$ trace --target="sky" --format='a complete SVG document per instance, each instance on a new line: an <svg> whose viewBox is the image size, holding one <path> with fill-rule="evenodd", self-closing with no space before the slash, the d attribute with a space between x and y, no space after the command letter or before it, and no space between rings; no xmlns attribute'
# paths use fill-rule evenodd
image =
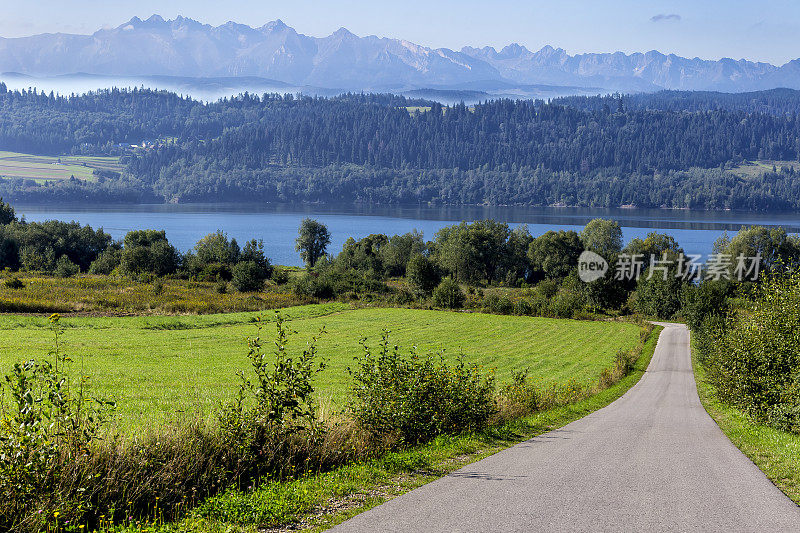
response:
<svg viewBox="0 0 800 533"><path fill-rule="evenodd" d="M0 0L0 37L16 37L48 32L89 34L103 27L117 26L135 16L145 19L155 13L170 19L180 15L216 26L230 20L256 27L279 18L302 34L323 37L344 26L358 35L402 38L425 46L458 49L466 45L502 47L514 41L536 51L546 44L566 49L569 53L659 50L687 57L746 59L781 64L800 57L800 1L794 0L679 0L667 1L645 0L493 0L407 0L388 2L361 0L317 1L301 0L215 0L126 0Z"/></svg>

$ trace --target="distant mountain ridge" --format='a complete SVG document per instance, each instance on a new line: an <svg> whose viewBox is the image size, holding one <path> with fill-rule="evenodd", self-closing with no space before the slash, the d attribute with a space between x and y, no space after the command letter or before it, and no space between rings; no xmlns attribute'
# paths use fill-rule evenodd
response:
<svg viewBox="0 0 800 533"><path fill-rule="evenodd" d="M244 77L258 77L296 86L312 86L329 89L397 92L423 89L440 90L484 90L501 87L505 94L526 94L524 86L558 86L602 91L647 92L665 89L740 92L784 87L800 89L800 58L778 67L767 63L728 59L714 60L690 59L654 51L627 55L622 52L569 55L565 50L547 46L536 52L514 43L499 51L493 48L434 49L402 40L372 36L358 37L343 27L325 38L306 36L278 20L257 28L231 22L215 27L182 16L170 21L155 15L143 21L137 17L115 28L100 30L91 35L45 34L19 38L0 38L0 72L13 72L34 76L55 76L84 73L101 76Z"/></svg>

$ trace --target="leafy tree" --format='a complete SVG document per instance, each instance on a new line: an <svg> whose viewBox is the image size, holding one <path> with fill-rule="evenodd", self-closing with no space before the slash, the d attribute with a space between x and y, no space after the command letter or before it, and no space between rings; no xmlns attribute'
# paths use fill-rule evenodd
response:
<svg viewBox="0 0 800 533"><path fill-rule="evenodd" d="M263 240L252 239L246 243L239 257L239 262L254 262L259 268L265 280L266 279L272 276L273 270L270 260L264 253L264 249Z"/></svg>
<svg viewBox="0 0 800 533"><path fill-rule="evenodd" d="M20 260L19 251L17 243L14 239L5 236L5 232L0 229L0 269L18 270L20 266Z"/></svg>
<svg viewBox="0 0 800 533"><path fill-rule="evenodd" d="M296 249L300 254L301 258L309 268L313 268L319 259L324 256L331 237L328 228L316 220L307 218L302 221L296 241Z"/></svg>
<svg viewBox="0 0 800 533"><path fill-rule="evenodd" d="M427 252L427 247L421 232L415 230L404 235L396 235L389 238L387 244L381 248L380 252L381 260L386 275L391 276L402 276L406 275L406 267L413 256Z"/></svg>
<svg viewBox="0 0 800 533"><path fill-rule="evenodd" d="M120 266L122 257L122 249L120 245L111 246L101 253L96 260L91 263L89 270L90 274L110 275L116 268Z"/></svg>
<svg viewBox="0 0 800 533"><path fill-rule="evenodd" d="M65 255L85 272L101 252L111 245L112 238L101 229L95 230L88 226L82 226L76 222L50 221L38 223L14 222L1 226L2 238L13 241L19 251L22 267L29 270L52 271L55 266L56 259Z"/></svg>
<svg viewBox="0 0 800 533"><path fill-rule="evenodd" d="M468 226L467 239L467 244L470 248L471 259L475 261L483 276L490 284L501 277L504 264L504 260L507 256L507 243L511 233L507 224L488 219L476 222Z"/></svg>
<svg viewBox="0 0 800 533"><path fill-rule="evenodd" d="M26 245L20 251L20 259L22 268L29 272L50 272L55 268L56 258L55 252L53 248L49 246L44 246Z"/></svg>
<svg viewBox="0 0 800 533"><path fill-rule="evenodd" d="M441 229L435 234L432 256L437 265L444 271L450 274L454 279L469 282L478 279L479 275L474 261L471 260L472 255L467 243L467 224L463 222L459 225L447 226Z"/></svg>
<svg viewBox="0 0 800 533"><path fill-rule="evenodd" d="M357 241L351 237L345 243L341 253L334 259L334 264L337 268L345 270L358 270L363 272L368 276L375 279L383 279L385 270L383 261L384 253L384 249L389 245L389 240L387 236L382 234L372 234Z"/></svg>
<svg viewBox="0 0 800 533"><path fill-rule="evenodd" d="M435 264L427 257L421 254L415 254L409 261L406 271L407 281L412 291L419 296L430 296L441 280L441 278Z"/></svg>
<svg viewBox="0 0 800 533"><path fill-rule="evenodd" d="M507 224L489 220L484 220L470 224L464 223L444 228L435 234L435 244L433 250L435 261L456 279L465 282L477 282L483 279L490 283L504 276L506 266L508 241L511 233Z"/></svg>
<svg viewBox="0 0 800 533"><path fill-rule="evenodd" d="M520 281L533 281L533 268L528 256L528 249L533 240L527 226L523 224L515 228L510 234L506 246L506 258L504 267L507 282L512 285L516 285Z"/></svg>
<svg viewBox="0 0 800 533"><path fill-rule="evenodd" d="M11 205L4 202L2 197L0 197L0 225L9 224L12 222L16 221L16 215L15 211Z"/></svg>
<svg viewBox="0 0 800 533"><path fill-rule="evenodd" d="M684 257L682 263L680 262L684 252L672 236L651 231L645 239L635 238L630 241L623 251L631 262L641 262L641 268L638 279L625 280L629 288L635 287L635 291L628 302L634 310L645 315L666 319L674 318L681 308L681 294L683 286L687 283L688 269L688 259Z"/></svg>
<svg viewBox="0 0 800 533"><path fill-rule="evenodd" d="M710 318L725 319L729 308L727 300L728 296L731 291L731 283L727 280L722 279L717 281L709 280L704 281L698 285L688 284L683 287L680 294L682 315L689 327L695 332L703 328Z"/></svg>
<svg viewBox="0 0 800 533"><path fill-rule="evenodd" d="M787 235L785 229L779 227L775 228L767 228L759 226L752 226L740 230L721 251L732 259L731 269L735 268L739 256L746 258L761 256L761 271L769 271L777 269L784 270L800 264L800 239L794 236Z"/></svg>
<svg viewBox="0 0 800 533"><path fill-rule="evenodd" d="M227 265L233 265L238 261L241 251L235 239L229 240L226 234L223 231L219 230L204 237L198 241L194 247L193 266L201 268L208 265L216 263ZM256 254L258 249L251 249L251 253ZM262 256L263 254L263 245L262 247Z"/></svg>
<svg viewBox="0 0 800 533"><path fill-rule="evenodd" d="M584 249L583 244L577 232L562 230L560 231L549 231L531 242L526 253L532 266L539 275L551 279L560 279L577 270L578 258Z"/></svg>
<svg viewBox="0 0 800 533"><path fill-rule="evenodd" d="M593 219L584 228L580 234L580 238L586 250L589 250L599 254L608 260L615 254L619 253L622 249L622 231L620 226L616 221L601 219Z"/></svg>
<svg viewBox="0 0 800 533"><path fill-rule="evenodd" d="M151 230L136 230L128 233L125 237L123 243L123 248L120 259L120 268L123 273L136 275L145 273L160 276L176 273L180 265L180 253L168 242L165 231Z"/></svg>

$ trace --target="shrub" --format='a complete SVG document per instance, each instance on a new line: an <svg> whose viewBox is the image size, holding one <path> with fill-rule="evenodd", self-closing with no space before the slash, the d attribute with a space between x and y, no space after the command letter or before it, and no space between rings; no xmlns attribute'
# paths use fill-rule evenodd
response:
<svg viewBox="0 0 800 533"><path fill-rule="evenodd" d="M384 331L378 350L374 351L363 342L364 354L356 360L355 369L348 369L353 381L350 391L352 399L348 406L349 411L360 426L382 442L398 439L403 443L412 445L428 441L441 434L480 429L486 426L495 409L493 376L481 374L477 365L467 365L461 356L453 366L446 363L441 353L420 357L412 350L409 355L401 355L398 346L390 347L388 331Z"/></svg>
<svg viewBox="0 0 800 533"><path fill-rule="evenodd" d="M289 273L288 269L281 267L275 267L272 272L271 280L278 285L286 284L289 280Z"/></svg>
<svg viewBox="0 0 800 533"><path fill-rule="evenodd" d="M295 295L303 297L311 297L321 299L325 299L332 298L335 294L334 289L329 279L319 277L309 273L295 278L293 282L292 288Z"/></svg>
<svg viewBox="0 0 800 533"><path fill-rule="evenodd" d="M164 286L163 280L159 278L154 280L152 286L153 290L153 294L157 296L163 294Z"/></svg>
<svg viewBox="0 0 800 533"><path fill-rule="evenodd" d="M13 289L21 289L25 287L25 284L17 277L9 277L4 280L4 284L6 288Z"/></svg>
<svg viewBox="0 0 800 533"><path fill-rule="evenodd" d="M545 279L537 284L535 288L536 291L546 298L549 299L553 297L557 294L559 288L559 284L558 280L554 279Z"/></svg>
<svg viewBox="0 0 800 533"><path fill-rule="evenodd" d="M262 290L264 286L264 282L266 278L264 270L261 266L254 261L242 261L233 266L232 272L231 282L234 288L240 292L254 292Z"/></svg>
<svg viewBox="0 0 800 533"><path fill-rule="evenodd" d="M226 406L220 415L221 428L231 450L239 450L238 456L257 458L264 455L275 443L298 431L318 429L313 394L314 390L312 382L316 374L325 369L325 361L318 361L316 344L318 336L313 338L299 356L291 356L286 349L290 333L284 324L285 319L276 311L276 329L275 350L271 354L265 352L261 336L262 324L259 318L257 327L258 335L249 340L249 356L252 373L239 372L240 381L239 392L235 401ZM273 446L271 453L277 452Z"/></svg>
<svg viewBox="0 0 800 533"><path fill-rule="evenodd" d="M54 338L54 349L50 354L52 360L32 360L15 364L11 374L6 375L2 384L4 402L0 402L3 421L0 438L0 527L4 530L31 530L42 529L48 517L52 517L54 509L47 508L49 495L58 487L72 463L86 458L91 452L93 443L98 441L109 409L113 408L114 403L85 395L86 378L82 377L77 387L71 380L67 366L70 360L60 349L59 339L64 329L58 314L49 317ZM77 479L69 498L60 502L58 512L66 519L80 517L87 505L85 489ZM38 515L34 509L44 507L46 512Z"/></svg>
<svg viewBox="0 0 800 533"><path fill-rule="evenodd" d="M497 300L497 306L495 310L497 313L504 314L510 314L513 308L513 304L507 296L503 296Z"/></svg>
<svg viewBox="0 0 800 533"><path fill-rule="evenodd" d="M551 299L548 306L547 315L557 318L571 318L581 311L585 310L586 304L586 298L579 293L570 289L561 288L555 297Z"/></svg>
<svg viewBox="0 0 800 533"><path fill-rule="evenodd" d="M89 270L90 274L110 275L116 268L120 266L121 261L122 251L115 248L108 248L98 256L96 260L91 263Z"/></svg>
<svg viewBox="0 0 800 533"><path fill-rule="evenodd" d="M81 269L69 259L66 255L62 255L56 262L55 267L54 274L59 277L64 278L72 277L78 274Z"/></svg>
<svg viewBox="0 0 800 533"><path fill-rule="evenodd" d="M465 300L465 296L459 285L453 279L448 277L443 280L436 288L433 293L435 305L439 307L456 309L462 307Z"/></svg>
<svg viewBox="0 0 800 533"><path fill-rule="evenodd" d="M715 384L722 399L753 414L758 419L778 428L800 432L800 272L785 276L776 276L766 280L757 290L757 296L752 308L746 313L730 318L726 327L715 335L709 345L713 347L707 357L710 379Z"/></svg>
<svg viewBox="0 0 800 533"><path fill-rule="evenodd" d="M49 247L42 248L33 246L24 246L20 251L20 255L21 265L24 270L30 272L49 272L53 270L55 266L55 252L53 248Z"/></svg>
<svg viewBox="0 0 800 533"><path fill-rule="evenodd" d="M229 265L221 263L211 263L204 266L200 272L196 275L196 280L203 282L228 281L232 280L232 273Z"/></svg>
<svg viewBox="0 0 800 533"><path fill-rule="evenodd" d="M533 314L533 308L530 302L525 299L520 298L514 301L513 314L521 316L525 316Z"/></svg>

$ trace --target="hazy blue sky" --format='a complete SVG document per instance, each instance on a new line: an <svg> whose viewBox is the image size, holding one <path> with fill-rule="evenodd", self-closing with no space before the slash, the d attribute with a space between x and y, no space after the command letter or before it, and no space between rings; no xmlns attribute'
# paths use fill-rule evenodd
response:
<svg viewBox="0 0 800 533"><path fill-rule="evenodd" d="M685 56L715 59L722 57L744 58L781 64L800 55L800 2L796 0L679 0L667 1L645 0L557 0L541 1L407 0L387 2L369 1L249 0L245 1L163 0L0 0L0 36L12 37L48 32L90 33L104 26L116 26L136 15L144 19L156 12L168 19L182 15L216 25L232 20L254 26L279 18L302 33L322 37L343 26L358 34L405 38L423 45L458 49L464 45L501 47L511 42L517 42L536 50L546 44L564 48L569 52L645 51L653 49Z"/></svg>

